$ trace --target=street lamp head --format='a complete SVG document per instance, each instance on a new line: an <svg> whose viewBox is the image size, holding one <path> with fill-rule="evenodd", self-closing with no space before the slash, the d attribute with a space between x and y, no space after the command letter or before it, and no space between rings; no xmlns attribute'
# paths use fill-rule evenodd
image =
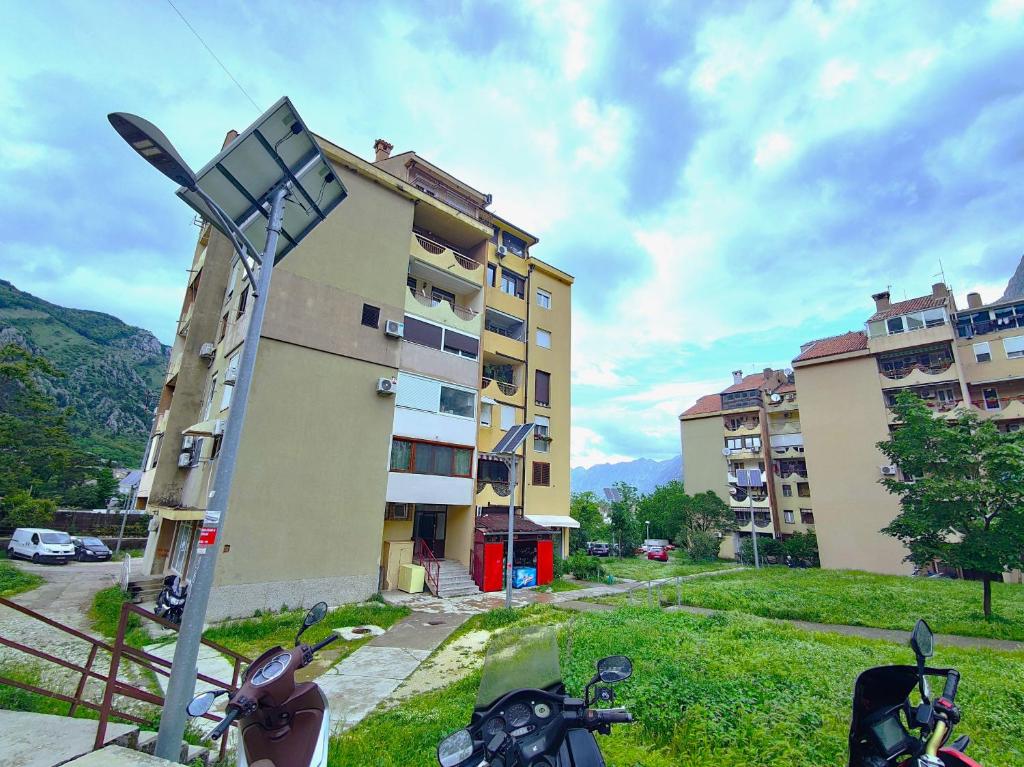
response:
<svg viewBox="0 0 1024 767"><path fill-rule="evenodd" d="M196 176L180 156L164 133L147 120L129 113L116 112L108 114L108 119L114 129L141 157L163 174L179 185L191 190L196 188Z"/></svg>

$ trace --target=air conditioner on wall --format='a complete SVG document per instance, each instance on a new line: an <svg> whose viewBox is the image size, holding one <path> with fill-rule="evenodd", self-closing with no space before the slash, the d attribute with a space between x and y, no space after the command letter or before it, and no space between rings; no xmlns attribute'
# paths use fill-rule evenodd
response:
<svg viewBox="0 0 1024 767"><path fill-rule="evenodd" d="M404 338L404 323L393 320L386 320L384 330L386 336L394 338Z"/></svg>
<svg viewBox="0 0 1024 767"><path fill-rule="evenodd" d="M503 245L499 245L497 248L497 253L498 257L503 257L507 255L508 251L507 247Z"/></svg>
<svg viewBox="0 0 1024 767"><path fill-rule="evenodd" d="M191 465L192 457L190 452L183 452L179 454L177 463L178 467L187 467Z"/></svg>
<svg viewBox="0 0 1024 767"><path fill-rule="evenodd" d="M378 380L376 390L379 395L386 396L390 396L396 394L397 390L397 380L391 378L383 377Z"/></svg>
<svg viewBox="0 0 1024 767"><path fill-rule="evenodd" d="M207 342L200 346L199 357L205 359L212 359L215 355L215 344Z"/></svg>
<svg viewBox="0 0 1024 767"><path fill-rule="evenodd" d="M222 435L224 433L225 423L225 419L217 419L214 421L213 432L214 436Z"/></svg>
<svg viewBox="0 0 1024 767"><path fill-rule="evenodd" d="M881 475L886 476L895 476L897 472L896 467L891 465L880 466Z"/></svg>

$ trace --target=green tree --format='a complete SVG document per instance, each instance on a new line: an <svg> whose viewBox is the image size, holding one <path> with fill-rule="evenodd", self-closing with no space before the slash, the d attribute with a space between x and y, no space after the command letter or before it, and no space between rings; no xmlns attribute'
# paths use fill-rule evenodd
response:
<svg viewBox="0 0 1024 767"><path fill-rule="evenodd" d="M46 527L52 523L56 509L56 503L50 499L34 498L27 490L19 490L5 497L0 502L0 518L5 526L16 527Z"/></svg>
<svg viewBox="0 0 1024 767"><path fill-rule="evenodd" d="M617 482L613 487L619 490L621 500L611 502L611 512L610 529L616 542L620 547L620 555L630 557L635 556L635 552L642 541L643 530L636 513L640 498L636 488L623 482Z"/></svg>
<svg viewBox="0 0 1024 767"><path fill-rule="evenodd" d="M736 518L729 505L718 496L714 491L709 490L690 497L686 514L687 523L686 532L726 533L734 530L736 526Z"/></svg>
<svg viewBox="0 0 1024 767"><path fill-rule="evenodd" d="M606 535L607 528L600 510L600 504L596 495L591 491L572 493L570 503L570 516L581 524L579 529L570 530L570 553L584 550L588 541L602 540Z"/></svg>
<svg viewBox="0 0 1024 767"><path fill-rule="evenodd" d="M878 443L878 447L900 471L902 476L882 478L885 488L900 499L901 512L882 532L899 539L910 551L907 559L921 566L937 558L950 566L982 572L984 615L991 617L991 584L1007 569L1024 567L1024 433L1000 433L993 422L982 422L974 413L965 413L953 423L934 416L922 400L910 392L899 393L893 409L901 423L888 440Z"/></svg>
<svg viewBox="0 0 1024 767"><path fill-rule="evenodd" d="M664 485L658 486L651 494L643 496L639 501L637 512L638 521L642 523L649 521L650 537L660 539L675 540L686 524L689 499L681 481L674 480Z"/></svg>
<svg viewBox="0 0 1024 767"><path fill-rule="evenodd" d="M783 554L798 562L806 562L816 566L820 565L816 534L812 531L805 533L796 533L782 541L781 548Z"/></svg>

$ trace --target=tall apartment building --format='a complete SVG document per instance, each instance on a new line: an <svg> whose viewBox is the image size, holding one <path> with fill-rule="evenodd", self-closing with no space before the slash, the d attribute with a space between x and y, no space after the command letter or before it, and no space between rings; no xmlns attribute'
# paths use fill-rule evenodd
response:
<svg viewBox="0 0 1024 767"><path fill-rule="evenodd" d="M334 603L363 599L394 583L398 565L426 555L466 573L486 536L502 525L489 511L508 512L508 477L483 457L509 425L531 419L540 427L523 451L515 510L526 517L521 555L528 559L541 537L564 553L568 544L570 407L569 380L571 277L532 255L538 239L487 210L491 198L411 152L392 156L388 142L376 142L374 163L320 138L320 144L350 196L276 268L263 327L244 430L208 615L213 619L325 600ZM138 495L138 506L154 515L143 565L149 573L193 572L198 560L196 541L208 499L251 304L251 287L228 239L204 225L193 258L175 340Z"/></svg>
<svg viewBox="0 0 1024 767"><path fill-rule="evenodd" d="M712 490L729 504L735 514L737 527L734 533L723 538L720 554L724 557L733 557L742 539L752 537L751 523L758 534L779 538L813 529L815 521L796 388L786 371L768 369L745 377L741 371L733 371L733 384L720 392L704 396L679 416L686 487L691 494ZM760 469L763 485L752 490L740 501L730 493L730 486L735 484L738 470Z"/></svg>
<svg viewBox="0 0 1024 767"><path fill-rule="evenodd" d="M955 418L966 409L994 422L1002 430L1018 430L1024 422L1024 301L983 304L978 294L968 294L968 308L959 311L947 286L938 282L927 295L892 303L888 291L874 295L875 311L866 321L865 329L806 343L793 364L801 402L808 468L816 483L818 538L823 566L861 569L886 573L907 573L912 567L904 561L906 550L898 541L879 532L899 513L899 501L878 482L882 476L896 471L876 447L896 425L891 406L897 393L906 389L917 393L934 409L936 417Z"/></svg>

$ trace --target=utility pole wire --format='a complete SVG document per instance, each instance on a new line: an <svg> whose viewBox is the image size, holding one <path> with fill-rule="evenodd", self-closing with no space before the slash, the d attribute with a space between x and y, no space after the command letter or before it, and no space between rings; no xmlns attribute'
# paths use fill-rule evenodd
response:
<svg viewBox="0 0 1024 767"><path fill-rule="evenodd" d="M177 7L172 0L167 0L168 5L173 9L196 38L200 42L222 69L259 113L263 113L259 106L227 68L226 66L219 58Z"/></svg>

